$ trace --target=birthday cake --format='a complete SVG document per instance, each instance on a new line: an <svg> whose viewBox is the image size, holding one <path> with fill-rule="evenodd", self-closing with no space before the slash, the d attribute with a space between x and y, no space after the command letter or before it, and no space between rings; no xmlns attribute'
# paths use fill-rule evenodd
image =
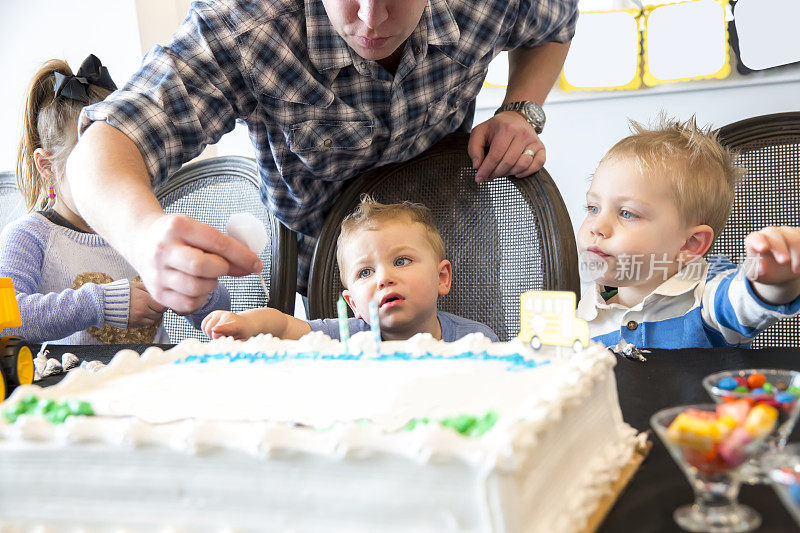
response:
<svg viewBox="0 0 800 533"><path fill-rule="evenodd" d="M261 336L242 342L223 338L204 344L190 339L169 350L120 351L106 368L94 373L76 367L55 387L21 386L0 407L0 526L93 530L126 526L126 531L161 529L231 531L442 531L571 532L580 530L634 452L635 431L622 421L613 371L614 355L594 342L579 353L560 356L552 346L535 352L518 340L495 344L477 333L448 344L420 334L406 341L376 343L368 333L356 334L347 345L313 332L297 342Z"/></svg>

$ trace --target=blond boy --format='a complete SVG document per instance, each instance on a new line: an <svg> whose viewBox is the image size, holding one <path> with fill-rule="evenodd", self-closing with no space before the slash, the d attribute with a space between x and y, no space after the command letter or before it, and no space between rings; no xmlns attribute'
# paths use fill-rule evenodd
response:
<svg viewBox="0 0 800 533"><path fill-rule="evenodd" d="M337 244L337 259L343 284L346 288L343 295L356 317L348 320L350 334L369 329L369 302L377 303L381 333L384 340L405 340L418 333L430 333L434 338L451 342L470 333L479 332L496 342L497 336L485 325L437 310L437 298L449 292L452 278L452 265L445 259L443 243L430 213L423 205L408 203L384 205L365 195L357 209L343 221ZM248 338L260 333L268 333L284 339L297 339L312 331L321 331L333 338L340 338L337 319L324 319L307 322L269 308L259 308L236 314L229 312L213 312L203 321L202 330L211 338L223 337Z"/></svg>
<svg viewBox="0 0 800 533"><path fill-rule="evenodd" d="M591 338L611 347L623 339L641 348L677 348L737 345L748 346L753 337L779 319L800 313L800 227L768 227L748 235L744 242L747 259L738 267L720 255L706 262L703 257L723 228L730 212L736 183L744 171L735 165L733 155L717 142L716 135L697 126L694 118L684 123L668 123L663 117L659 126L651 130L632 122L635 133L617 143L600 161L587 194L587 214L578 234L582 265L595 281L584 293L578 307L578 316L589 322Z"/></svg>

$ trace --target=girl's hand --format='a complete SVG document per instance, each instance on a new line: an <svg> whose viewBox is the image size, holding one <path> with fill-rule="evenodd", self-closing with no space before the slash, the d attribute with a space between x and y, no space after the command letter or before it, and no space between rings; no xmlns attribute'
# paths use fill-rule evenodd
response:
<svg viewBox="0 0 800 533"><path fill-rule="evenodd" d="M232 337L236 339L246 339L256 334L252 329L250 322L245 317L229 311L223 311L217 310L206 316L201 325L202 330L209 338L214 339L225 337Z"/></svg>
<svg viewBox="0 0 800 533"><path fill-rule="evenodd" d="M141 282L130 282L130 298L128 324L129 328L150 326L158 322L162 317L167 308L155 301Z"/></svg>

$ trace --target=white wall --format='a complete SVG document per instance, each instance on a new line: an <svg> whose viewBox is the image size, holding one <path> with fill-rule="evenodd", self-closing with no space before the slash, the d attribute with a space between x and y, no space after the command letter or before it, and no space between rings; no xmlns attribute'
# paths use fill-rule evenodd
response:
<svg viewBox="0 0 800 533"><path fill-rule="evenodd" d="M3 78L0 87L0 153L0 170L10 170L14 168L26 87L41 63L50 58L64 58L76 71L85 57L93 52L107 66L114 81L120 87L138 68L144 53L154 42L164 42L184 17L190 0L27 0L0 0L0 72ZM140 16L143 22L140 33Z"/></svg>

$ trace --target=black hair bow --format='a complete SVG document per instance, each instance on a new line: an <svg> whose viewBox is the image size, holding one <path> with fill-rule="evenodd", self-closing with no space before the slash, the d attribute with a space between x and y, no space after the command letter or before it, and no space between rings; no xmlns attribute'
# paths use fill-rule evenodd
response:
<svg viewBox="0 0 800 533"><path fill-rule="evenodd" d="M111 78L107 68L103 66L98 58L95 55L91 54L83 61L75 76L66 76L58 72L54 72L55 78L55 97L61 96L75 100L84 103L90 103L88 91L89 86L94 85L112 91L118 89Z"/></svg>

